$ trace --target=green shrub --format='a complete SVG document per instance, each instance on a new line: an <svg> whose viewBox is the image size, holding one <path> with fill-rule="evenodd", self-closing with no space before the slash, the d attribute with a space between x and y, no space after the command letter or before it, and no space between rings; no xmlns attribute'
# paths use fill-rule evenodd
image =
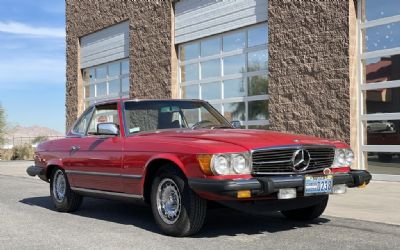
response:
<svg viewBox="0 0 400 250"><path fill-rule="evenodd" d="M13 147L12 152L11 160L33 160L34 154L34 148L29 144L24 144L22 145L18 145Z"/></svg>
<svg viewBox="0 0 400 250"><path fill-rule="evenodd" d="M12 149L0 149L0 159L3 160L7 160L7 161L12 159L13 153Z"/></svg>

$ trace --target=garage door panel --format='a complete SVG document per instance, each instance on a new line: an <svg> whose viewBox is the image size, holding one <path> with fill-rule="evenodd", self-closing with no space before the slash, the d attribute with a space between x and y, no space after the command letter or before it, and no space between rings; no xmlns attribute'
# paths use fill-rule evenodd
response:
<svg viewBox="0 0 400 250"><path fill-rule="evenodd" d="M80 41L81 50L80 51L80 56L81 68L86 68L101 64L115 60L125 58L129 56L129 25L127 21L122 23L118 24L88 35L81 38Z"/></svg>
<svg viewBox="0 0 400 250"><path fill-rule="evenodd" d="M183 0L176 3L175 12L175 43L181 43L216 34L265 21L267 20L267 0L247 0L225 1L220 1L202 0L198 1L190 0Z"/></svg>

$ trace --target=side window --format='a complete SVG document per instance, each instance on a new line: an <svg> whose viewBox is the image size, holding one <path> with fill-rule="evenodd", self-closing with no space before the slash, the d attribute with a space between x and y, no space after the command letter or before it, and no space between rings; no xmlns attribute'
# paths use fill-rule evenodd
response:
<svg viewBox="0 0 400 250"><path fill-rule="evenodd" d="M91 121L89 126L88 133L89 134L95 134L97 131L97 125L101 123L114 123L119 125L119 120L118 115L117 104L109 104L105 105L99 106L96 107Z"/></svg>
<svg viewBox="0 0 400 250"><path fill-rule="evenodd" d="M83 115L82 116L79 121L75 126L72 131L73 133L77 134L81 134L81 135L85 134L92 112L92 109L90 109Z"/></svg>

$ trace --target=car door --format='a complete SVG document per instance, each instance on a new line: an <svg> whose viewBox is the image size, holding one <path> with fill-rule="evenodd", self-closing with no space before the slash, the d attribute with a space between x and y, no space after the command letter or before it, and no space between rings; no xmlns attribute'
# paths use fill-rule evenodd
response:
<svg viewBox="0 0 400 250"><path fill-rule="evenodd" d="M75 187L90 189L119 192L123 192L121 177L123 141L123 137L119 136L106 136L96 134L98 124L108 122L119 124L120 120L118 114L118 103L112 103L95 106L86 132L83 136L75 138L71 138L70 145L69 159L67 161L68 168L67 172L68 176L71 180L71 184Z"/></svg>

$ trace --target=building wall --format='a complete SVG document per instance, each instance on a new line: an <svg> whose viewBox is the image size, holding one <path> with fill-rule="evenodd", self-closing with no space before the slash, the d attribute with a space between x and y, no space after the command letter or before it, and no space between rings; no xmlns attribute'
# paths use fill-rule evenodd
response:
<svg viewBox="0 0 400 250"><path fill-rule="evenodd" d="M349 45L349 1L315 1L269 0L269 6L268 10L269 20L269 107L271 129L312 135L334 139L339 139L350 143L350 106Z"/></svg>
<svg viewBox="0 0 400 250"><path fill-rule="evenodd" d="M67 79L66 88L66 126L68 130L83 109L83 91L79 58L79 38L83 36L123 21L129 20L129 28L130 42L129 46L130 78L130 98L166 98L171 97L171 81L175 78L171 77L171 52L174 46L171 37L172 0L142 1L118 0L114 1L102 0L66 0L66 18L67 68L66 75Z"/></svg>

